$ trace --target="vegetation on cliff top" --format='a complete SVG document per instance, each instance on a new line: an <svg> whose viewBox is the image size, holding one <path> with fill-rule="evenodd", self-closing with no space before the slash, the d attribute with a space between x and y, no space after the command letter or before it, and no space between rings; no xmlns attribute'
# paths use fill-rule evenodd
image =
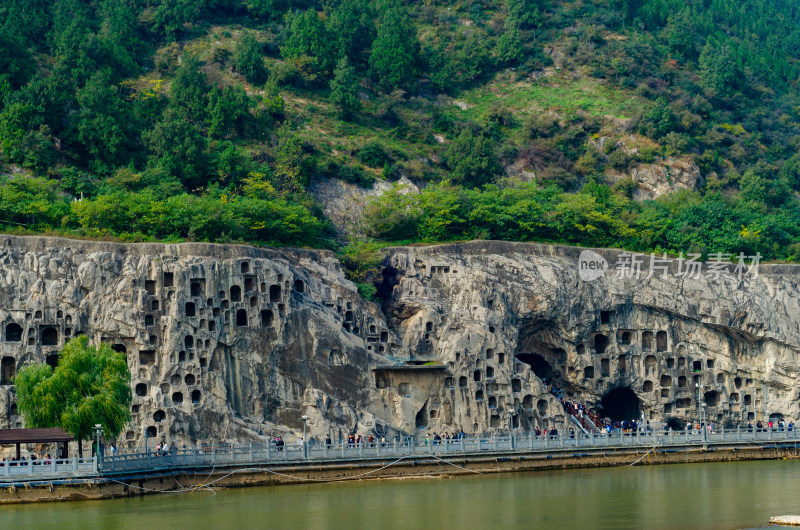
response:
<svg viewBox="0 0 800 530"><path fill-rule="evenodd" d="M127 239L242 241L262 244L334 247L342 245L307 187L314 178L336 178L368 187L376 180L407 177L423 189L412 195L396 189L372 201L365 214L365 232L376 242L440 241L481 237L688 252L760 252L768 259L800 259L800 154L800 0L613 0L469 0L414 3L397 0L93 0L0 0L0 150L5 169L0 176L0 225L1 229ZM676 159L700 168L700 189L674 192L655 200L635 200L634 169L665 166L668 180ZM342 253L357 273L366 247L362 245Z"/></svg>

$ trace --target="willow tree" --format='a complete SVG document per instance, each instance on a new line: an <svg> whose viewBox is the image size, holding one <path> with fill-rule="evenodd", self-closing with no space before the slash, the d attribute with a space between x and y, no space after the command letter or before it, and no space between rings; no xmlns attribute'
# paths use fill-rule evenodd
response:
<svg viewBox="0 0 800 530"><path fill-rule="evenodd" d="M14 381L18 398L18 408L22 413L26 427L33 428L61 427L79 441L79 456L82 456L82 440L92 440L94 424L101 424L107 437L117 437L130 420L130 406L132 399L130 384L131 378L124 353L116 352L107 344L102 344L98 347L90 346L87 337L81 336L70 341L60 353L58 365L54 370L47 364L29 365L19 371Z"/></svg>

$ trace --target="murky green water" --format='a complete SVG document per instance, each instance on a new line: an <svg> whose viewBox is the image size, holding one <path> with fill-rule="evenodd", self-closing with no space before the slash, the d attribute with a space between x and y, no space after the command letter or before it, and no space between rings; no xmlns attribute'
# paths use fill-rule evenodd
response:
<svg viewBox="0 0 800 530"><path fill-rule="evenodd" d="M591 528L739 528L767 525L770 515L800 514L800 462L792 461L753 462L656 466L472 476L447 479L384 481L221 490L216 493L162 494L120 500L0 506L0 528L127 528L139 530L161 530L219 528L426 528L449 529L504 527Z"/></svg>

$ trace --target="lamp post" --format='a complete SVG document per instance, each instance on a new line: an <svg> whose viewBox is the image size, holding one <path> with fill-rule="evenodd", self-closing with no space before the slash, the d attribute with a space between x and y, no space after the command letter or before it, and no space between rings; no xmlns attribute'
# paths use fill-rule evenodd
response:
<svg viewBox="0 0 800 530"><path fill-rule="evenodd" d="M704 442L706 439L706 427L704 424L704 414L703 393L703 389L702 380L697 384L698 394L698 408L699 412L700 426L703 432L703 436Z"/></svg>
<svg viewBox="0 0 800 530"><path fill-rule="evenodd" d="M510 407L507 411L509 415L509 426L510 442L510 446L511 450L514 450L515 446L514 440L513 421L514 414L515 416L515 411Z"/></svg>
<svg viewBox="0 0 800 530"><path fill-rule="evenodd" d="M146 425L144 429L145 439L145 454L147 454L148 450L148 433Z"/></svg>
<svg viewBox="0 0 800 530"><path fill-rule="evenodd" d="M304 433L303 440L303 457L307 459L308 458L307 443L306 436L307 438L307 424L308 416L304 415L301 418L303 422Z"/></svg>
<svg viewBox="0 0 800 530"><path fill-rule="evenodd" d="M99 468L100 462L100 457L101 453L100 446L100 436L103 432L103 426L99 423L94 425L94 429L96 437L95 456Z"/></svg>

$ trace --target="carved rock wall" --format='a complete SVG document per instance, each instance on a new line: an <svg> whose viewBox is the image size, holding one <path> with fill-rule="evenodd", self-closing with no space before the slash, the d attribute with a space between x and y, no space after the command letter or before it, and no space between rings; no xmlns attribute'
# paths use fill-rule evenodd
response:
<svg viewBox="0 0 800 530"><path fill-rule="evenodd" d="M578 278L578 248L491 242L388 249L377 284L383 307L362 299L331 253L323 251L266 250L243 246L198 244L119 244L1 236L0 253L0 428L21 426L11 377L25 363L57 363L58 352L68 338L83 334L127 353L134 396L131 423L119 443L134 448L145 435L178 443L263 441L267 435L300 436L305 414L311 436L340 438L350 433L387 435L453 431L480 432L540 426L565 428L564 411L542 381L559 386L567 394L608 415L631 414L631 399L648 420L697 419L698 385L702 384L708 419L729 424L776 415L797 420L800 317L796 266L762 265L758 278L687 279L683 278L617 279L612 273L589 283ZM617 251L597 250L614 264Z"/></svg>
<svg viewBox="0 0 800 530"><path fill-rule="evenodd" d="M386 429L366 410L377 394L369 368L391 350L394 336L386 329L379 307L361 299L353 285L345 280L334 256L328 252L270 251L247 247L198 244L170 245L126 245L41 238L3 237L0 243L0 428L22 426L22 419L17 413L11 377L25 363L56 362L59 349L71 338L84 333L93 343L106 342L127 354L133 389L132 424L123 435L126 445L139 444L146 430L151 438L187 443L205 440L247 441L262 440L262 435L302 432L301 415L308 414L313 433Z"/></svg>
<svg viewBox="0 0 800 530"><path fill-rule="evenodd" d="M478 242L436 247L392 249L385 263L382 288L391 325L410 352L441 361L449 370L441 392L430 398L417 424L447 431L453 423L469 431L508 426L510 408L515 426L558 425L561 411L543 391L542 378L564 389L568 395L620 420L628 406L614 390L627 389L647 420L698 421L698 395L702 390L708 420L729 425L772 416L798 419L798 381L800 334L800 309L797 266L762 265L758 277L680 278L674 268L666 276L646 279L649 261L645 260L643 277L618 279L613 272L587 283L578 276L578 258L582 249L528 244ZM613 265L618 251L597 250Z"/></svg>

